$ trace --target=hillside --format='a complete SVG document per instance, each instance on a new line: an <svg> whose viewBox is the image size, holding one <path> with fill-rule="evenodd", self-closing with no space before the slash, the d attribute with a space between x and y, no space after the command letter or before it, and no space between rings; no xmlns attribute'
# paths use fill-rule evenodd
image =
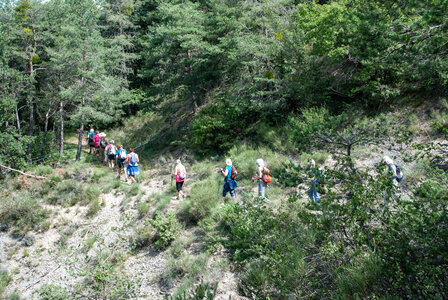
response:
<svg viewBox="0 0 448 300"><path fill-rule="evenodd" d="M1 0L0 13L0 298L10 299L266 299L446 299L448 294L448 205L448 3L444 1L345 0L204 0ZM125 182L96 155L88 154L87 144L109 148L113 141L127 150L128 173L139 172L136 183ZM179 180L186 172L185 199L176 201L175 164ZM236 200L222 200L222 192L233 194L236 185Z"/></svg>
<svg viewBox="0 0 448 300"><path fill-rule="evenodd" d="M141 160L142 173L137 184L126 183L115 178L116 174L100 163L95 157L84 152L82 162L72 162L52 168L45 164L32 168L30 172L48 178L44 180L31 178L10 176L3 180L1 214L4 231L0 234L1 244L0 254L3 273L2 288L4 296L39 299L117 298L160 299L165 295L179 297L186 291L191 294L199 284L217 285L216 299L243 299L277 294L281 298L286 297L313 298L313 292L325 293L325 287L289 279L283 283L266 278L271 271L286 272L283 276L298 276L305 279L313 270L314 263L298 252L286 266L279 262L268 271L255 264L266 255L265 260L278 250L262 243L284 243L285 232L277 232L278 236L270 236L277 225L265 222L272 220L292 226L311 226L313 215L325 223L325 218L336 213L333 196L341 197L339 190L347 188L344 183L326 184L332 192L322 195L321 206L312 205L308 197L309 186L305 173L299 170L290 177L284 177L291 172L284 168L290 160L303 166L312 158L325 170L338 170L337 164L338 156L323 149L316 152L297 152L294 156L276 153L265 147L254 147L241 144L235 147L225 156L199 160L182 151ZM404 124L413 132L413 139L398 143L396 138L378 141L375 145L355 146L352 153L354 166L359 172L376 176L375 169L384 154L393 157L405 174L405 180L400 186L400 196L389 205L395 209L403 205L401 201L417 201L416 190L430 175L425 162L411 159L419 151L408 146L416 142L423 143L435 140L425 109L421 108L409 108L406 116L415 115L417 119L402 117L397 126ZM219 205L222 180L215 171L227 156L232 159L239 171L236 203L229 202L224 206ZM379 285L385 275L381 269L372 270L364 269L364 273L343 276L363 276L359 280L369 280L369 285L356 281L335 289L342 298L345 293L361 293L365 296L381 291ZM256 198L257 188L249 178L255 173L255 160L262 156L268 163L274 177L267 190L268 203ZM184 161L188 174L185 188L186 200L176 200L173 183L169 176L177 156ZM309 227L302 233L288 232L300 240L297 250L314 252L305 245L313 241ZM381 205L384 192L375 191L371 209ZM288 187L291 179L305 179ZM445 192L439 191L442 202L446 205ZM376 231L386 224L370 224ZM303 265L290 265L297 258ZM446 184L446 176L438 179L441 184ZM376 179L365 183L377 186ZM368 255L370 251L361 246L361 251ZM290 255L283 250L277 255ZM389 114L386 118L393 119L395 114ZM126 136L127 128L123 128L122 135ZM367 264L355 268L370 268ZM353 217L358 213L351 207ZM370 205L368 196L364 205ZM350 277L335 280L346 280Z"/></svg>

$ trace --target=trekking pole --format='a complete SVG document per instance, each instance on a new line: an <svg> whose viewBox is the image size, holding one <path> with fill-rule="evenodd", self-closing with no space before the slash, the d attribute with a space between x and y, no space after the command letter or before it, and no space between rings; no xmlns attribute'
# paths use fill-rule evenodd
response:
<svg viewBox="0 0 448 300"><path fill-rule="evenodd" d="M222 176L222 175L221 173L218 177L217 193L219 196L220 184L221 186L220 181L222 180L220 180Z"/></svg>

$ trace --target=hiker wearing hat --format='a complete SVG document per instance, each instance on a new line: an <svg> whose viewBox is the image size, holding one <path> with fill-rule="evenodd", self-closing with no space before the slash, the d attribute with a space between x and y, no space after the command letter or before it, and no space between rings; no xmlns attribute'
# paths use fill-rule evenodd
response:
<svg viewBox="0 0 448 300"><path fill-rule="evenodd" d="M384 156L382 160L385 165L387 165L388 169L388 170L391 174L391 178L395 186L398 186L399 184L402 180L404 176L403 172L401 170L397 164L395 164L393 160L388 156Z"/></svg>
<svg viewBox="0 0 448 300"><path fill-rule="evenodd" d="M186 170L185 166L181 163L180 159L177 159L176 161L176 165L174 171L175 172L171 175L176 179L176 186L178 193L178 195L176 199L181 199L181 196L184 200L185 199L185 195L182 190L183 184L185 180L186 176Z"/></svg>
<svg viewBox="0 0 448 300"><path fill-rule="evenodd" d="M94 149L94 138L96 134L95 133L93 128L91 129L90 130L90 131L88 135L88 139L89 153L91 154Z"/></svg>
<svg viewBox="0 0 448 300"><path fill-rule="evenodd" d="M267 188L267 184L271 181L270 172L268 168L266 168L265 163L263 159L260 158L256 160L257 169L257 173L256 176L252 177L252 180L257 180L258 182L258 196L263 198L265 201L268 200L265 196L266 188Z"/></svg>
<svg viewBox="0 0 448 300"><path fill-rule="evenodd" d="M106 146L105 150L105 154L107 159L108 167L113 169L114 167L114 163L116 159L117 151L118 153L117 148L114 143L114 140L111 140L109 144Z"/></svg>

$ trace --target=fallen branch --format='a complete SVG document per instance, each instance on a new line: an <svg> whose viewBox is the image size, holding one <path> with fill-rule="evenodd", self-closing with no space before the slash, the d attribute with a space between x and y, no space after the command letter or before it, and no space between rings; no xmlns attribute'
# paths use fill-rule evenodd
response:
<svg viewBox="0 0 448 300"><path fill-rule="evenodd" d="M0 168L1 167L8 170L20 173L21 174L29 177L41 179L46 179L46 177L34 175L28 174L23 172L19 170L14 169L0 164Z"/></svg>

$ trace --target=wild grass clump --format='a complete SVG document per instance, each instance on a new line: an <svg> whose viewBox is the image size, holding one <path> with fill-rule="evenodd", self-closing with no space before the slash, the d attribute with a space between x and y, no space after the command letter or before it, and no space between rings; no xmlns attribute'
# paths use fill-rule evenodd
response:
<svg viewBox="0 0 448 300"><path fill-rule="evenodd" d="M9 276L7 271L3 269L0 269L0 297L3 298L3 294L6 288L10 282L11 280L10 276Z"/></svg>
<svg viewBox="0 0 448 300"><path fill-rule="evenodd" d="M86 215L86 217L90 218L94 216L101 210L101 206L100 202L98 198L95 199L91 201L88 209Z"/></svg>
<svg viewBox="0 0 448 300"><path fill-rule="evenodd" d="M19 193L8 198L4 199L0 202L0 225L7 227L12 227L13 231L13 234L20 236L24 235L30 230L39 228L42 222L44 222L49 213L48 211L44 209L40 203L35 199L31 198L29 194L25 193Z"/></svg>
<svg viewBox="0 0 448 300"><path fill-rule="evenodd" d="M383 264L380 258L374 253L362 253L353 259L350 265L340 270L336 277L336 285L339 291L338 296L339 299L354 299L358 297L363 298L367 298L372 295L375 289L379 287L381 279L384 274L383 269Z"/></svg>
<svg viewBox="0 0 448 300"><path fill-rule="evenodd" d="M51 284L46 284L41 287L37 292L37 293L42 300L61 300L72 299L72 298L66 288L59 286L58 286Z"/></svg>
<svg viewBox="0 0 448 300"><path fill-rule="evenodd" d="M148 213L151 207L151 205L149 201L147 200L140 202L137 204L138 218L141 219L145 217Z"/></svg>
<svg viewBox="0 0 448 300"><path fill-rule="evenodd" d="M211 176L207 180L201 181L194 183L192 187L191 192L188 198L182 202L182 206L180 214L187 222L193 222L195 223L204 218L208 216L213 209L220 203L221 196L217 195L217 183Z"/></svg>
<svg viewBox="0 0 448 300"><path fill-rule="evenodd" d="M35 175L40 176L52 174L54 170L53 168L47 165L40 165L38 166L37 166L34 172Z"/></svg>

